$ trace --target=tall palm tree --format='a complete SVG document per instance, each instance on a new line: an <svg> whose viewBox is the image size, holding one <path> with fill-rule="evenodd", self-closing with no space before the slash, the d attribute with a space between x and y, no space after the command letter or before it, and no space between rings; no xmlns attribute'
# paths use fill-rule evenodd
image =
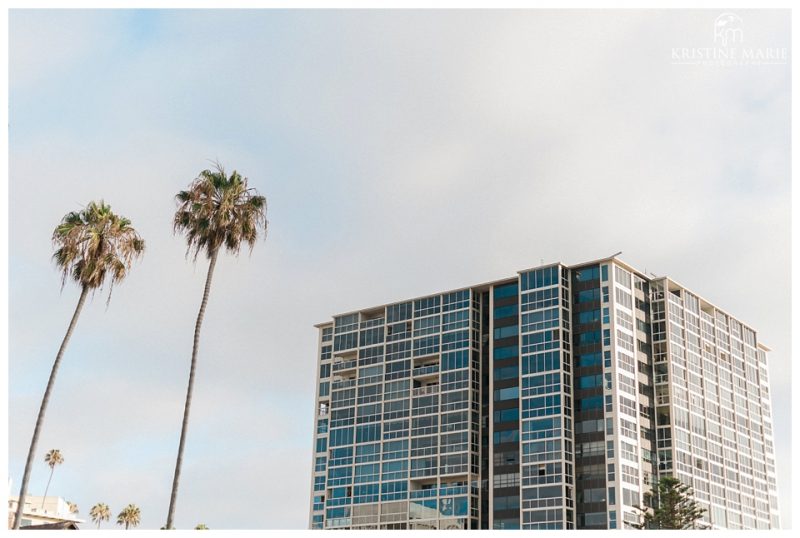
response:
<svg viewBox="0 0 800 538"><path fill-rule="evenodd" d="M90 202L83 210L67 213L54 231L52 240L57 249L53 258L62 275L62 289L69 276L81 287L80 297L65 336L55 358L37 418L28 453L20 489L18 505L13 528L19 529L33 460L47 407L60 363L81 311L89 292L102 288L105 281L110 279L109 302L114 284L121 282L127 275L133 262L143 253L145 244L128 219L113 213L109 205L102 201Z"/></svg>
<svg viewBox="0 0 800 538"><path fill-rule="evenodd" d="M196 321L188 385L178 451L166 526L172 529L192 397L201 327L210 291L212 278L219 252L223 247L233 254L238 255L243 242L248 243L251 252L261 229L266 234L267 226L266 212L267 204L266 198L247 186L247 180L234 170L229 177L218 163L215 170L203 170L187 189L176 194L177 209L173 222L174 231L184 233L187 241L187 257L193 252L195 261L202 250L210 261L204 291Z"/></svg>
<svg viewBox="0 0 800 538"><path fill-rule="evenodd" d="M55 466L62 464L64 461L63 456L59 449L51 449L45 456L45 462L51 467L51 471L44 494L42 502L42 507L44 507L45 501L54 470Z"/></svg>
<svg viewBox="0 0 800 538"><path fill-rule="evenodd" d="M89 514L93 522L97 524L98 530L102 521L107 521L110 519L111 513L109 506L106 504L101 502L92 507Z"/></svg>
<svg viewBox="0 0 800 538"><path fill-rule="evenodd" d="M125 525L125 529L127 530L131 527L137 527L140 523L140 510L135 504L129 504L117 515L117 525Z"/></svg>

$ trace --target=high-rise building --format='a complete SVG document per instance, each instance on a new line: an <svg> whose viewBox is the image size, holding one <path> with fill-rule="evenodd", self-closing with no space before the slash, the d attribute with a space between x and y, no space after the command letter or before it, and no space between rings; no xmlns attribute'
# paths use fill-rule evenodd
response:
<svg viewBox="0 0 800 538"><path fill-rule="evenodd" d="M320 324L310 516L310 528L619 529L640 522L640 512L659 476L673 476L694 489L694 497L706 511L699 526L738 529L779 528L777 492L766 348L754 329L667 277L651 278L613 257L572 266L554 264L521 271L511 278L334 316L332 321Z"/></svg>

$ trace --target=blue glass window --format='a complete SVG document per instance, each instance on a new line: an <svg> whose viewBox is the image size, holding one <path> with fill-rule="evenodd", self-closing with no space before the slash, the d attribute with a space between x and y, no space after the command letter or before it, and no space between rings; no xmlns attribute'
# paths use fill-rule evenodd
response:
<svg viewBox="0 0 800 538"><path fill-rule="evenodd" d="M347 428L331 430L330 435L330 447L352 444L354 431L352 427Z"/></svg>
<svg viewBox="0 0 800 538"><path fill-rule="evenodd" d="M469 330L464 330L444 334L441 338L442 347L441 351L443 352L456 349L468 347L469 343Z"/></svg>
<svg viewBox="0 0 800 538"><path fill-rule="evenodd" d="M524 334L522 338L522 353L525 354L532 352L545 351L545 350L557 348L560 344L559 339L559 330L548 330L546 331L528 334Z"/></svg>
<svg viewBox="0 0 800 538"><path fill-rule="evenodd" d="M577 317L577 322L580 324L592 323L595 322L600 321L600 310L599 309L595 310L580 312Z"/></svg>
<svg viewBox="0 0 800 538"><path fill-rule="evenodd" d="M578 336L578 340L577 345L586 345L600 343L601 341L601 331L589 331L591 332L580 333Z"/></svg>
<svg viewBox="0 0 800 538"><path fill-rule="evenodd" d="M519 377L519 371L516 365L504 367L498 368L494 368L494 378L496 381L508 379L514 379Z"/></svg>
<svg viewBox="0 0 800 538"><path fill-rule="evenodd" d="M495 360L504 359L518 356L519 349L517 345L512 345L514 346L495 347L493 352L493 356Z"/></svg>
<svg viewBox="0 0 800 538"><path fill-rule="evenodd" d="M506 442L519 442L519 432L518 428L513 430L495 431L493 435L493 444L505 443Z"/></svg>
<svg viewBox="0 0 800 538"><path fill-rule="evenodd" d="M494 299L509 297L513 297L518 295L518 286L516 282L508 284L501 286L494 286Z"/></svg>
<svg viewBox="0 0 800 538"><path fill-rule="evenodd" d="M335 336L334 341L334 351L338 351L350 349L356 347L358 343L358 335L357 331L352 333L348 333Z"/></svg>
<svg viewBox="0 0 800 538"><path fill-rule="evenodd" d="M378 502L379 498L378 496L379 492L379 484L367 484L365 485L355 485L353 488L353 503L355 504L375 502Z"/></svg>
<svg viewBox="0 0 800 538"><path fill-rule="evenodd" d="M350 513L350 507L342 507L338 508L331 508L326 510L326 519L335 519L340 518L349 517Z"/></svg>
<svg viewBox="0 0 800 538"><path fill-rule="evenodd" d="M466 516L468 506L467 497L459 497L455 498L441 498L439 504L439 511L442 516Z"/></svg>
<svg viewBox="0 0 800 538"><path fill-rule="evenodd" d="M494 423L507 422L517 422L519 419L519 408L513 408L511 409L499 410L494 412Z"/></svg>
<svg viewBox="0 0 800 538"><path fill-rule="evenodd" d="M584 282L591 280L598 279L600 275L599 268L600 267L596 266L585 267L580 269L576 269L574 273L577 281Z"/></svg>
<svg viewBox="0 0 800 538"><path fill-rule="evenodd" d="M353 467L333 467L328 469L328 480L339 478L348 477L352 476ZM334 491L340 490L342 491L347 488L335 488ZM336 498L336 496L332 496L332 498Z"/></svg>
<svg viewBox="0 0 800 538"><path fill-rule="evenodd" d="M577 399L576 397L575 401L576 411L580 411L590 409L601 409L603 406L603 396L601 395Z"/></svg>
<svg viewBox="0 0 800 538"><path fill-rule="evenodd" d="M503 401L513 399L517 399L519 396L519 386L514 386L516 387L511 387L499 389L494 389L494 401Z"/></svg>
<svg viewBox="0 0 800 538"><path fill-rule="evenodd" d="M560 391L560 372L554 372L541 375L537 375L523 378L523 387L525 396L551 393Z"/></svg>
<svg viewBox="0 0 800 538"><path fill-rule="evenodd" d="M518 304L513 304L511 305L502 306L494 308L494 319L516 316L518 312Z"/></svg>
<svg viewBox="0 0 800 538"><path fill-rule="evenodd" d="M377 327L361 331L360 336L360 341L359 345L363 347L381 343L383 343L384 339L384 331L383 327Z"/></svg>
<svg viewBox="0 0 800 538"><path fill-rule="evenodd" d="M590 353L577 356L577 363L578 367L584 367L597 366L602 364L602 355L598 352Z"/></svg>
<svg viewBox="0 0 800 538"><path fill-rule="evenodd" d="M560 405L561 399L560 395L557 394L551 395L528 399L523 400L523 419L541 416L551 415L560 413L561 409Z"/></svg>
<svg viewBox="0 0 800 538"><path fill-rule="evenodd" d="M460 291L448 293L443 295L443 299L442 310L445 312L469 307L470 290L462 290Z"/></svg>
<svg viewBox="0 0 800 538"><path fill-rule="evenodd" d="M446 313L442 315L442 332L461 328L467 328L469 325L469 310L461 310L459 311Z"/></svg>
<svg viewBox="0 0 800 538"><path fill-rule="evenodd" d="M576 303L580 303L599 300L601 296L599 288L592 288L594 289L585 290L581 291L576 294L575 301Z"/></svg>
<svg viewBox="0 0 800 538"><path fill-rule="evenodd" d="M408 474L408 460L398 460L383 463L382 475L381 480L384 481L394 480L407 478Z"/></svg>
<svg viewBox="0 0 800 538"><path fill-rule="evenodd" d="M419 317L439 313L440 309L441 300L440 296L436 296L420 299L414 302L414 313L415 317Z"/></svg>
<svg viewBox="0 0 800 538"><path fill-rule="evenodd" d="M579 389L585 389L597 387L602 386L603 382L603 376L600 374L596 375L582 376L576 379L576 384Z"/></svg>
<svg viewBox="0 0 800 538"><path fill-rule="evenodd" d="M469 360L469 353L466 349L461 351L443 353L441 357L441 370L444 371L453 370L467 367Z"/></svg>
<svg viewBox="0 0 800 538"><path fill-rule="evenodd" d="M559 428L561 424L560 417L550 418L523 422L523 431L528 432L548 430Z"/></svg>
<svg viewBox="0 0 800 538"><path fill-rule="evenodd" d="M355 483L373 482L378 482L380 464L378 463L363 465L355 467L354 480Z"/></svg>
<svg viewBox="0 0 800 538"><path fill-rule="evenodd" d="M494 511L505 510L518 510L520 506L519 501L520 503L519 495L515 495L511 496L494 496Z"/></svg>
<svg viewBox="0 0 800 538"><path fill-rule="evenodd" d="M334 466L351 465L353 461L353 447L345 447L343 448L335 448L331 449L329 466Z"/></svg>
<svg viewBox="0 0 800 538"><path fill-rule="evenodd" d="M538 331L551 328L559 328L559 311L556 307L552 309L540 310L524 314L523 314L521 322L523 332L527 332Z"/></svg>
<svg viewBox="0 0 800 538"><path fill-rule="evenodd" d="M538 288L548 287L559 283L559 266L552 266L527 272L520 275L521 286L523 291Z"/></svg>
<svg viewBox="0 0 800 538"><path fill-rule="evenodd" d="M381 434L381 424L368 424L363 426L359 426L356 431L356 443L366 443L380 440Z"/></svg>
<svg viewBox="0 0 800 538"><path fill-rule="evenodd" d="M322 434L327 433L328 429L328 420L327 418L325 419L319 419L317 422L317 432L318 434Z"/></svg>
<svg viewBox="0 0 800 538"><path fill-rule="evenodd" d="M340 316L334 317L335 333L336 334L357 330L358 327L359 313Z"/></svg>
<svg viewBox="0 0 800 538"><path fill-rule="evenodd" d="M519 331L519 328L516 324L511 326L503 327L494 329L494 339L499 339L518 335Z"/></svg>
<svg viewBox="0 0 800 538"><path fill-rule="evenodd" d="M416 339L413 342L414 352L414 356L422 356L439 352L439 335Z"/></svg>
<svg viewBox="0 0 800 538"><path fill-rule="evenodd" d="M560 369L560 351L551 351L528 356L522 358L523 375L551 370Z"/></svg>
<svg viewBox="0 0 800 538"><path fill-rule="evenodd" d="M328 396L330 392L330 383L328 382L322 382L324 383L320 383L319 392L319 396L322 397Z"/></svg>
<svg viewBox="0 0 800 538"><path fill-rule="evenodd" d="M381 485L381 500L383 501L403 499L407 498L408 482L406 481L398 481L396 482L383 482Z"/></svg>
<svg viewBox="0 0 800 538"><path fill-rule="evenodd" d="M412 315L412 302L408 302L394 305L391 305L386 308L387 319L387 323L392 323L411 319Z"/></svg>

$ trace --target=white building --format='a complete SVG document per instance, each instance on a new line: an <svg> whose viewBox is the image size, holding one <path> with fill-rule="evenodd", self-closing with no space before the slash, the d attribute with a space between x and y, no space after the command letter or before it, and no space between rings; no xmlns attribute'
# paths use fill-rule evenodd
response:
<svg viewBox="0 0 800 538"><path fill-rule="evenodd" d="M57 523L71 523L80 524L85 523L85 520L79 519L76 514L71 512L67 501L61 497L51 496L44 497L38 496L26 496L22 519L20 527L34 526ZM18 504L18 496L10 496L8 506L9 510L8 521L8 528L12 528L14 519Z"/></svg>

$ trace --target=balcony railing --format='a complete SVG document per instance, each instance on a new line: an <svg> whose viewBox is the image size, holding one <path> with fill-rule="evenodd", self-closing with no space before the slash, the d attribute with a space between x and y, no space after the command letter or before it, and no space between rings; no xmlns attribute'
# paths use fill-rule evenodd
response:
<svg viewBox="0 0 800 538"><path fill-rule="evenodd" d="M436 385L430 385L422 387L414 388L412 392L412 396L419 396L431 394L439 394L439 384Z"/></svg>
<svg viewBox="0 0 800 538"><path fill-rule="evenodd" d="M357 359L351 359L351 360L334 363L332 368L333 372L336 372L355 368L357 365Z"/></svg>
<svg viewBox="0 0 800 538"><path fill-rule="evenodd" d="M464 485L465 486L461 486L441 487L439 490L439 495L444 496L458 495L462 495L467 494L468 490L468 486Z"/></svg>
<svg viewBox="0 0 800 538"><path fill-rule="evenodd" d="M438 373L439 371L439 364L431 364L433 365L428 365L417 367L413 369L413 376L420 376Z"/></svg>
<svg viewBox="0 0 800 538"><path fill-rule="evenodd" d="M348 388L356 385L356 379L344 379L346 380L333 381L331 387L332 391L333 390Z"/></svg>
<svg viewBox="0 0 800 538"><path fill-rule="evenodd" d="M410 498L415 499L435 497L437 496L437 489L431 488L432 489L414 490L410 491Z"/></svg>

